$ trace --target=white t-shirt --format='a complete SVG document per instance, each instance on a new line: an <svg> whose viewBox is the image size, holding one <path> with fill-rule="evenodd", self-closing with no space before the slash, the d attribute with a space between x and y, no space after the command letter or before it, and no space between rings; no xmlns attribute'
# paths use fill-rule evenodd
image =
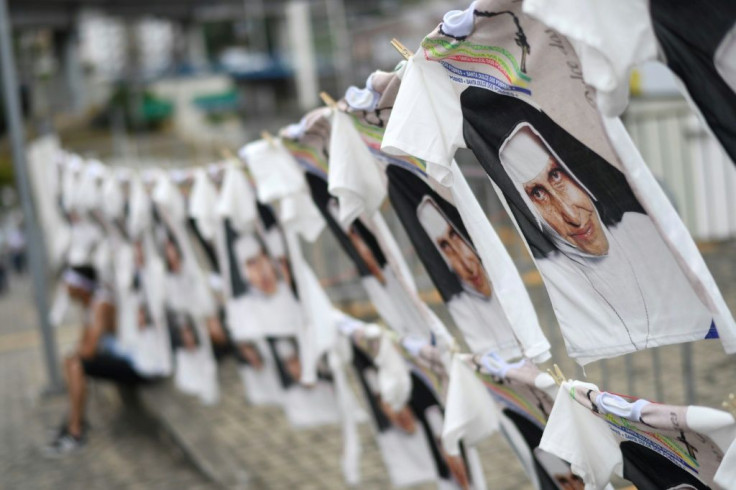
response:
<svg viewBox="0 0 736 490"><path fill-rule="evenodd" d="M614 394L599 391L595 385L576 381L562 383L540 444L541 448L570 462L574 473L578 474L590 488L603 488L614 475L627 476L627 465L639 466L639 471L661 488L673 488L680 484L699 480L710 486L727 449L736 434L736 425L731 414L708 408L694 406L688 407L657 404L642 400L633 401Z"/></svg>
<svg viewBox="0 0 736 490"><path fill-rule="evenodd" d="M377 211L381 198L372 199L369 210L358 217L351 215L344 216L337 201L329 192L329 179L330 165L334 158L332 154L330 110L320 108L308 113L298 126L290 126L282 131L282 143L291 152L304 174L315 205L319 209L333 234L356 266L366 291L380 314L393 330L403 334L429 335L432 331L445 340L450 337L445 327L433 317L430 321L429 309L416 294L413 283L408 277L408 270L395 239ZM362 144L359 137L355 134L340 146L346 150L350 143ZM373 190L377 189L381 184L379 179L374 179ZM350 171L343 168L345 179L349 178ZM338 120L346 115L337 113ZM358 151L362 148L367 151L364 146L356 146ZM363 199L355 193L355 199ZM350 219L350 223L342 223L346 219Z"/></svg>
<svg viewBox="0 0 736 490"><path fill-rule="evenodd" d="M458 184L449 192L427 177L425 163L419 159L388 155L380 150L385 125L389 121L400 80L396 73L376 72L369 77L366 89L350 88L344 98L349 113L335 112L330 149L329 190L340 199L340 213L350 216L374 212L386 194L386 186L390 188L388 195L429 274L448 306L449 312L473 352L496 351L508 359L524 354L542 361L550 347L542 332L528 294L510 257L485 216L462 176L458 177ZM450 226L466 245L461 248L483 261L481 273L486 275L494 290L491 297L482 297L466 285L461 289L462 280L437 244L435 236L446 230ZM426 205L425 200L436 206L443 205L459 215L454 223L447 213L439 210L425 224L419 216L419 207ZM440 230L427 230L438 218ZM496 285L496 278L503 280ZM360 96L370 94L370 98Z"/></svg>
<svg viewBox="0 0 736 490"><path fill-rule="evenodd" d="M619 116L628 104L630 72L638 65L646 61L659 59L666 64L682 82L679 86L722 144L734 163L736 163L736 71L736 6L729 0L710 2L706 5L695 2L673 2L654 0L631 0L623 2L595 2L575 1L562 3L543 0L524 0L524 11L570 39L580 59L584 80L596 89L598 104L604 114L613 117Z"/></svg>
<svg viewBox="0 0 736 490"><path fill-rule="evenodd" d="M728 353L736 350L736 324L691 237L643 162L619 121L603 119L596 109L594 90L584 84L579 74L580 62L567 39L522 13L514 2L481 0L467 11L448 14L446 21L424 40L419 52L409 61L381 148L390 153L407 153L426 160L428 173L444 184L453 185L452 159L457 148L471 147L525 239L547 286L570 354L583 364L593 359L624 354L642 348L631 344L625 333L601 343L573 346L570 341L582 331L613 332L622 323L598 314L587 324L575 311L600 301L621 302L614 291L601 295L601 285L618 284L617 290L626 292L642 287L636 274L620 275L612 265L611 256L618 256L623 269L638 270L643 264L631 263L636 249L606 256L609 249L621 246L608 233L629 214L638 213L663 240L649 253L672 256L667 266L674 269L651 280L653 291L662 294L670 289L665 277L689 282L693 292L640 308L647 320L638 324L649 326L651 346L713 336L712 318ZM588 285L576 284L573 278L546 273L560 255L595 269L595 278L588 274ZM685 323L668 309L668 303L686 302L706 320L696 325ZM633 236L631 247L645 246Z"/></svg>

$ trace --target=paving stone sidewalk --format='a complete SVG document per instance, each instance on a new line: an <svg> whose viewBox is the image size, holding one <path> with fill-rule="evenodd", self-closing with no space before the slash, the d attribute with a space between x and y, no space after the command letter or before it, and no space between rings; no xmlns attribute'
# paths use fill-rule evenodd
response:
<svg viewBox="0 0 736 490"><path fill-rule="evenodd" d="M0 417L0 490L79 489L164 489L179 490L183 489L206 490L218 487L198 472L181 450L160 429L155 420L123 409L117 391L103 382L90 385L88 413L91 426L89 443L81 450L58 459L45 459L42 450L65 415L67 403L65 394L41 397L45 376L28 279L13 280L11 293L0 297ZM60 344L67 348L76 336L76 329L66 328L58 332Z"/></svg>
<svg viewBox="0 0 736 490"><path fill-rule="evenodd" d="M227 360L220 366L221 402L213 407L202 406L197 400L177 393L167 382L143 390L141 400L154 419L131 417L124 412L115 392L98 383L91 396L90 415L93 428L90 445L77 456L49 462L41 457L38 449L47 438L45 429L58 423L64 413L64 398L38 399L43 374L37 339L18 324L34 325L27 285L0 301L0 402L3 413L0 423L0 489L31 488L145 488L198 489L219 488L278 489L346 489L340 470L341 436L337 426L306 430L292 430L280 410L269 407L248 406L234 362ZM587 378L614 392L630 393L663 402L684 403L685 392L682 380L684 347L671 346L607 361L605 374L601 362L586 369ZM692 343L691 351L697 403L717 407L728 393L736 391L736 356L726 356L717 340ZM500 435L495 435L478 446L489 489L532 489L517 460ZM736 312L736 241L703 246L704 255L732 310ZM358 489L380 489L391 488L369 425L363 424L360 431L363 444L362 481ZM584 375L567 361L546 295L539 285L529 288L543 326L553 343L553 357L570 377ZM61 332L62 343L69 343L73 332ZM658 387L662 397L653 396ZM655 365L661 374L655 377Z"/></svg>
<svg viewBox="0 0 736 490"><path fill-rule="evenodd" d="M229 488L278 489L331 489L346 488L340 472L341 435L337 427L306 430L292 430L280 410L267 407L253 407L246 404L234 363L226 362L220 366L222 398L217 406L205 407L192 399L175 393L164 385L142 394L148 406L156 407L182 446L187 447L202 469ZM667 403L684 403L685 395L682 372L683 346L677 345L651 350L607 361L604 376L602 363L596 363L586 370L587 379L611 391L626 393L633 387L632 394ZM691 344L697 403L717 407L728 393L736 391L736 356L726 356L718 340ZM497 434L485 441L478 447L488 487L494 489L532 489L518 461L501 436ZM736 241L703 246L703 253L732 310L736 312ZM364 424L360 430L363 449L361 490L391 488L369 425ZM541 286L532 286L530 290L544 328L553 342L553 357L570 377L584 375L567 358L545 293ZM658 383L663 396L658 400L654 394ZM661 374L655 377L655 363Z"/></svg>

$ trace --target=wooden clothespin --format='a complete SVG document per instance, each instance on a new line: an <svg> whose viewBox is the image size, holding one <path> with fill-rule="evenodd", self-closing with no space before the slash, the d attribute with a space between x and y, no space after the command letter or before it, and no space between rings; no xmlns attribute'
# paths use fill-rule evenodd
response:
<svg viewBox="0 0 736 490"><path fill-rule="evenodd" d="M547 369L548 374L550 375L558 386L561 386L567 379L557 364L553 364L553 369Z"/></svg>
<svg viewBox="0 0 736 490"><path fill-rule="evenodd" d="M323 91L319 93L320 98L322 99L326 106L332 109L336 109L337 105L334 99L327 93Z"/></svg>
<svg viewBox="0 0 736 490"><path fill-rule="evenodd" d="M220 149L220 154L224 160L231 161L238 161L238 157L229 149L224 147Z"/></svg>
<svg viewBox="0 0 736 490"><path fill-rule="evenodd" d="M414 54L396 38L393 38L390 43L406 60L410 59Z"/></svg>
<svg viewBox="0 0 736 490"><path fill-rule="evenodd" d="M730 412L735 418L736 416L736 395L733 394L735 393L730 393L727 398L722 404L723 408Z"/></svg>
<svg viewBox="0 0 736 490"><path fill-rule="evenodd" d="M268 131L265 130L261 132L261 135L262 139L266 140L271 147L274 148L276 147L275 141L273 137Z"/></svg>

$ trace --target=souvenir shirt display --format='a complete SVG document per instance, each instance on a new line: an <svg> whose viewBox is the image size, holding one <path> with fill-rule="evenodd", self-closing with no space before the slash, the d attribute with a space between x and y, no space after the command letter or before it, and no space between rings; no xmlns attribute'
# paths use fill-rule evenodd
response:
<svg viewBox="0 0 736 490"><path fill-rule="evenodd" d="M425 161L416 158L389 155L380 150L384 129L390 117L400 81L396 73L374 72L369 78L364 89L352 87L347 91L344 101L354 126L384 175L383 180L387 181L388 197L412 243L472 352L480 353L494 351L508 359L519 357L522 351L529 357L544 356L550 346L541 330L525 290L506 280L502 286L507 296L515 292L516 301L508 306L521 321L513 328L493 285L488 270L505 279L518 274L510 258L487 222L482 236L475 235L487 246L498 243L494 250L494 268L487 269L464 222L464 218L455 205L455 194L427 177ZM331 144L331 170L339 165L347 166L343 174L350 172L360 175L360 183L374 171L372 159L360 158L365 154L352 146ZM360 185L353 185L331 172L330 187L350 188L351 192L365 196L371 193L371 189ZM467 215L472 220L486 220L485 216ZM346 128L334 137L344 137L351 128ZM473 194L462 197L467 200L474 200ZM527 297L525 305L519 296Z"/></svg>
<svg viewBox="0 0 736 490"><path fill-rule="evenodd" d="M733 319L690 237L670 240L685 227L672 209L660 206L661 190L642 163L635 174L638 192L646 182L652 197L635 191L630 184L630 153L624 166L619 150L634 151L628 138L612 144L606 124L595 107L595 93L581 81L577 56L565 38L521 12L519 3L492 0L475 2L468 10L450 12L436 30L424 39L420 50L408 63L383 141L383 151L408 153L428 161L428 173L439 181L452 186L450 163L458 147L471 148L509 211L541 272L570 354L581 364L661 345L721 336L727 351L736 349Z"/></svg>

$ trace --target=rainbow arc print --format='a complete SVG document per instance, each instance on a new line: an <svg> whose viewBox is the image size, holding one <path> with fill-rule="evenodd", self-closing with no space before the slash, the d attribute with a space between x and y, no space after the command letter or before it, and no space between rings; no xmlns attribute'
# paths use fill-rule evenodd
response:
<svg viewBox="0 0 736 490"><path fill-rule="evenodd" d="M700 465L693 453L689 448L694 447L696 454L698 447L683 440L678 440L678 438L652 432L639 428L624 418L615 416L610 414L606 415L596 414L608 423L612 431L620 437L640 444L653 450L684 469L689 471L695 474L699 473ZM701 441L694 438L696 444Z"/></svg>
<svg viewBox="0 0 736 490"><path fill-rule="evenodd" d="M327 159L316 150L316 149L287 138L282 138L282 143L293 157L297 160L298 164L307 171L316 175L326 180L328 175L328 166Z"/></svg>
<svg viewBox="0 0 736 490"><path fill-rule="evenodd" d="M387 164L391 164L396 165L418 174L422 177L426 177L426 163L422 160L418 158L410 156L398 156L390 155L381 151L381 145L384 135L385 129L371 124L362 120L353 114L350 114L354 125L358 131L362 139L374 156Z"/></svg>
<svg viewBox="0 0 736 490"><path fill-rule="evenodd" d="M479 44L464 40L456 40L425 38L422 45L425 57L428 61L439 62L449 73L450 78L455 81L469 85L478 86L509 95L516 96L520 94L531 95L531 91L528 87L531 79L522 69L516 57L508 50L499 46L490 46ZM474 65L484 65L492 67L498 76L459 67L458 63Z"/></svg>

